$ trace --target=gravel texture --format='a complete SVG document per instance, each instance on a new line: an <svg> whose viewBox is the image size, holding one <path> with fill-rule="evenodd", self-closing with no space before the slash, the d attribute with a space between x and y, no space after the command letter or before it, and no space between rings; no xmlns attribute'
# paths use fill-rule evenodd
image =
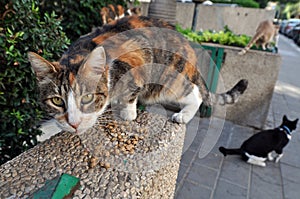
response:
<svg viewBox="0 0 300 199"><path fill-rule="evenodd" d="M80 135L63 132L54 136L10 161L0 166L0 198L26 198L44 185L45 181L53 178L63 173L67 173L80 178L81 187L74 194L74 198L143 198L147 199L168 198L173 198L185 132L185 126L169 122L166 117L146 112L139 112L138 118L134 121L130 121L113 120L111 115L107 114L91 129Z"/></svg>

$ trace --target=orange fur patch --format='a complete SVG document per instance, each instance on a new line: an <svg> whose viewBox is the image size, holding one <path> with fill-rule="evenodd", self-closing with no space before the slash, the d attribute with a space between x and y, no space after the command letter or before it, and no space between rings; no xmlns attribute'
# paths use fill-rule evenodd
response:
<svg viewBox="0 0 300 199"><path fill-rule="evenodd" d="M109 4L108 6L115 14L115 9L113 5L111 4Z"/></svg>
<svg viewBox="0 0 300 199"><path fill-rule="evenodd" d="M123 6L119 5L117 5L118 13L117 12L118 16L119 16L123 14L124 14L124 10Z"/></svg>
<svg viewBox="0 0 300 199"><path fill-rule="evenodd" d="M79 54L78 53L74 59L70 59L70 63L73 64L77 64L81 62L84 58L85 57Z"/></svg>
<svg viewBox="0 0 300 199"><path fill-rule="evenodd" d="M147 27L147 24L139 19L137 16L133 16L129 21L130 26L134 28L140 28Z"/></svg>
<svg viewBox="0 0 300 199"><path fill-rule="evenodd" d="M75 75L72 73L69 74L69 79L70 85L73 85L75 79Z"/></svg>
<svg viewBox="0 0 300 199"><path fill-rule="evenodd" d="M98 45L105 41L106 39L116 34L117 33L108 33L110 32L106 33L102 35L96 37L92 39L93 42Z"/></svg>

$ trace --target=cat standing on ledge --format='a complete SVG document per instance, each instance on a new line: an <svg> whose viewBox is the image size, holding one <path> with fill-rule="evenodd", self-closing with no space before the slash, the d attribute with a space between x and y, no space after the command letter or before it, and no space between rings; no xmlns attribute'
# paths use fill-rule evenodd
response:
<svg viewBox="0 0 300 199"><path fill-rule="evenodd" d="M138 101L145 104L176 102L181 105L181 111L172 116L173 121L179 123L188 123L194 116L202 103L209 106L216 104L224 105L236 103L240 95L244 93L248 84L247 80L242 79L230 90L221 94L210 93L198 68L198 62L196 54L189 42L179 33L175 31L175 27L167 22L142 16L126 17L96 29L91 33L81 37L69 48L58 62L50 62L33 52L27 54L37 77L40 93L40 104L46 113L47 119L54 119L60 128L67 131L81 133L94 125L110 105L119 115L123 120L134 120L137 116L136 106Z"/></svg>
<svg viewBox="0 0 300 199"><path fill-rule="evenodd" d="M122 6L120 5L114 5L110 4L106 7L103 7L100 12L101 17L102 19L103 25L111 22L115 20L120 19L126 16L130 16L134 15L139 16L141 15L141 9L139 8L134 7L134 8L126 9Z"/></svg>
<svg viewBox="0 0 300 199"><path fill-rule="evenodd" d="M238 54L241 55L243 55L254 45L252 44L261 45L263 50L267 50L265 49L269 47L268 46L273 40L275 43L275 47L276 53L278 48L277 47L279 35L278 34L279 30L279 26L278 25L274 25L272 21L268 20L265 20L260 23L256 30L256 32L255 34L245 48L241 50Z"/></svg>
<svg viewBox="0 0 300 199"><path fill-rule="evenodd" d="M265 161L267 160L271 161L275 158L271 155L274 150L277 154L275 161L277 163L282 158L283 154L283 149L288 143L291 138L291 133L296 129L297 125L298 119L291 121L284 115L282 120L282 124L277 128L269 130L265 130L258 133L252 136L248 140L244 141L240 148L229 149L222 147L219 148L219 150L224 156L231 155L241 155L242 159L248 163L256 165L265 167L266 165Z"/></svg>

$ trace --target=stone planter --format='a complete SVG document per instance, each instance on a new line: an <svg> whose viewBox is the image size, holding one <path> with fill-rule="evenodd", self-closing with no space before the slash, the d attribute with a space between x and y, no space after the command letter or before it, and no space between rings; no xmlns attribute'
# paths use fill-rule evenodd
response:
<svg viewBox="0 0 300 199"><path fill-rule="evenodd" d="M185 126L172 123L168 121L166 117L154 114L146 113L140 113L136 121L132 122L120 121L118 122L108 119L104 121L111 121L104 123L100 121L94 128L81 135L77 135L66 132L59 133L42 143L12 160L0 166L0 198L26 198L31 195L44 185L46 181L58 176L63 173L67 173L76 177L80 178L80 187L74 194L74 198L143 198L147 199L152 198L173 198L185 134Z"/></svg>
<svg viewBox="0 0 300 199"><path fill-rule="evenodd" d="M224 48L224 53L225 55L221 69L218 83L217 92L222 92L229 89L241 79L248 79L249 83L248 88L244 94L237 103L231 106L226 106L226 119L236 123L261 129L265 123L270 105L275 84L276 83L281 63L281 58L279 54L270 53L261 51L251 50L244 55L237 55L241 48L205 43L205 45ZM216 117L224 114L217 111L213 113Z"/></svg>

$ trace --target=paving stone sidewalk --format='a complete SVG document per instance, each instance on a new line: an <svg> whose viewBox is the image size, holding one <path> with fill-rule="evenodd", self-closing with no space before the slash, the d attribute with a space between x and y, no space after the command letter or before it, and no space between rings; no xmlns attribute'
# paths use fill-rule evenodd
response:
<svg viewBox="0 0 300 199"><path fill-rule="evenodd" d="M244 140L258 131L252 128L238 125L228 121L223 121L217 118L205 119L196 117L188 128L186 138L186 146L183 152L177 183L175 198L178 199L276 199L300 199L300 157L299 153L300 149L300 124L298 124L298 128L292 137L292 139L288 145L284 150L284 155L279 164L268 162L266 168L250 165L244 162L237 156L227 156L225 159L218 151L218 146L233 147L239 147ZM300 117L300 62L299 64L300 50L295 45L290 46L288 39L281 36L279 42L279 49L282 56L282 64L277 83L274 92L265 128L273 128L279 126L284 113L292 120ZM221 136L215 145L212 137L205 140L210 141L212 149L206 157L202 158L204 145L203 140L209 136L208 130L214 131L212 123L217 122L222 128ZM218 134L220 130L215 128L215 134Z"/></svg>

